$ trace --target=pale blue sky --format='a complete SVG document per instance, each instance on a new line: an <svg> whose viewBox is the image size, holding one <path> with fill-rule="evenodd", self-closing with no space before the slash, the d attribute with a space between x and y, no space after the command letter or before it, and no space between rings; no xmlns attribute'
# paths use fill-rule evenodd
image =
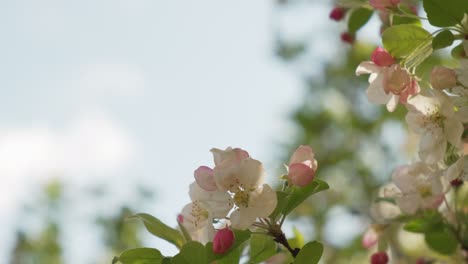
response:
<svg viewBox="0 0 468 264"><path fill-rule="evenodd" d="M0 189L0 222L10 227L0 229L0 259L4 259L11 246L13 235L12 224L25 222L17 219L18 205L34 187L56 175L78 187L67 195L73 206L64 212L66 223L63 238L71 249L65 250L67 263L86 263L96 251L92 233L84 219L98 210L106 212L121 202L132 202L135 183L153 186L158 202L146 210L170 223L189 199L186 194L194 169L203 164L211 165L210 147L238 146L250 151L251 155L261 160L271 161L281 138L292 134L286 117L301 95L300 81L273 57L271 18L274 6L268 1L221 1L217 0L185 1L104 0L74 1L0 1L0 30L2 37L0 44L0 85L2 102L0 106L0 168L4 184ZM98 204L78 198L80 187L93 182L107 182L113 191L112 203Z"/></svg>

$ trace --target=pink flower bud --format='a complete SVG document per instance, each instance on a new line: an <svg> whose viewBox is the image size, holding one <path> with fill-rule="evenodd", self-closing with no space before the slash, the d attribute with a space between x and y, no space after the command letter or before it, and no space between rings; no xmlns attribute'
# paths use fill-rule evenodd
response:
<svg viewBox="0 0 468 264"><path fill-rule="evenodd" d="M363 236L362 241L362 246L366 249L368 249L377 244L378 240L378 234L372 227L370 228L369 228Z"/></svg>
<svg viewBox="0 0 468 264"><path fill-rule="evenodd" d="M318 166L314 156L313 150L310 146L300 145L296 150L291 157L288 168L288 178L290 182L294 185L301 186L305 186L309 184L313 179Z"/></svg>
<svg viewBox="0 0 468 264"><path fill-rule="evenodd" d="M395 7L402 1L400 0L369 0L369 4L374 8L383 11L387 10L386 9Z"/></svg>
<svg viewBox="0 0 468 264"><path fill-rule="evenodd" d="M442 66L435 66L432 70L431 72L430 79L431 84L433 88L442 90L456 86L457 80L456 76L456 72L452 69L447 68Z"/></svg>
<svg viewBox="0 0 468 264"><path fill-rule="evenodd" d="M329 15L330 19L337 21L339 21L343 19L346 11L344 8L338 7L334 7L336 8L333 8Z"/></svg>
<svg viewBox="0 0 468 264"><path fill-rule="evenodd" d="M353 34L352 36L352 34L347 32L343 32L340 36L342 41L346 43L350 44L354 43L355 39Z"/></svg>
<svg viewBox="0 0 468 264"><path fill-rule="evenodd" d="M215 235L213 239L213 252L216 254L223 254L230 249L233 244L235 240L234 234L231 229L230 229L226 227L226 228L218 230Z"/></svg>
<svg viewBox="0 0 468 264"><path fill-rule="evenodd" d="M386 252L376 252L371 256L371 260L370 263L373 264L387 264L389 260L389 258Z"/></svg>
<svg viewBox="0 0 468 264"><path fill-rule="evenodd" d="M181 224L183 224L184 220L184 218L182 214L178 214L177 217L177 222Z"/></svg>
<svg viewBox="0 0 468 264"><path fill-rule="evenodd" d="M387 66L389 66L395 63L395 61L393 57L384 49L380 47L377 47L373 52L371 56L371 60L377 65L382 67Z"/></svg>

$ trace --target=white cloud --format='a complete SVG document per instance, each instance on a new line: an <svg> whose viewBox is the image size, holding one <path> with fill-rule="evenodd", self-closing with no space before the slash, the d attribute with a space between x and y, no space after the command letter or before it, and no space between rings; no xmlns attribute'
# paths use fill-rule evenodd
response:
<svg viewBox="0 0 468 264"><path fill-rule="evenodd" d="M125 167L132 158L135 152L132 139L122 128L104 115L95 113L80 116L64 129L54 129L46 125L26 128L0 128L0 177L2 181L0 188L0 215L13 208L22 192L26 191L25 187L29 184L43 182L54 177L63 177L76 181L85 181L91 177L104 177L112 175Z"/></svg>

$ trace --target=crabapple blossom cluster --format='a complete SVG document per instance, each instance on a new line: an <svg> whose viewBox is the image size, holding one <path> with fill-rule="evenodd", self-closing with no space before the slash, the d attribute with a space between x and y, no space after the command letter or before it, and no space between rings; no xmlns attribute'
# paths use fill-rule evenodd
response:
<svg viewBox="0 0 468 264"><path fill-rule="evenodd" d="M383 47L377 47L370 56L370 60L362 62L356 67L356 75L369 74L366 96L371 103L385 105L388 112L394 112L399 106L406 111L405 120L410 132L419 136L417 155L412 162L395 168L391 176L392 181L381 189L377 202L371 207L371 214L376 223L363 235L362 245L366 248L371 248L378 244L378 252L373 254L370 259L370 263L388 263L390 259L385 241L388 236L387 228L393 223L406 223L404 229L411 232L422 233L429 247L440 254L447 255L456 255L457 261L468 261L468 204L458 205L460 188L468 179L466 136L466 126L468 122L468 5L466 1L453 0L443 1L425 0L421 1L426 12L429 24L441 28L432 34L421 27L417 1L370 0L368 1L343 1L331 11L330 18L336 21L347 19L349 33L353 34L364 25L373 13L377 13L382 23L381 32ZM424 79L418 70L432 54L434 50L448 47L458 42L452 53L458 66L452 68L442 65L432 65L428 80ZM446 8L453 10L447 13Z"/></svg>
<svg viewBox="0 0 468 264"><path fill-rule="evenodd" d="M302 145L292 155L286 168L286 173L279 178L283 181L281 190L276 191L265 182L265 171L262 163L250 156L248 152L242 149L229 147L224 150L215 148L211 149L214 163L214 167L200 166L194 172L194 180L189 186L189 195L191 202L184 206L181 212L177 217L178 229L173 229L163 224L155 217L145 214L139 214L134 217L141 218L151 233L176 245L181 251L174 257L165 257L167 263L177 263L180 258L190 259L194 249L208 252L204 259L193 263L210 263L215 260L232 262L236 258L238 262L246 240L252 240L249 250L251 262L256 263L264 261L295 261L299 263L309 263L310 250L314 253L319 261L323 247L319 242L310 242L301 248L291 246L282 229L286 216L303 201L312 195L328 188L328 184L315 178L318 164L311 146ZM136 249L124 252L120 257L116 257L116 261L124 262L128 254L147 259L148 249ZM257 247L255 243L260 243L262 247ZM263 252L267 246L271 250ZM155 248L153 253L160 254Z"/></svg>

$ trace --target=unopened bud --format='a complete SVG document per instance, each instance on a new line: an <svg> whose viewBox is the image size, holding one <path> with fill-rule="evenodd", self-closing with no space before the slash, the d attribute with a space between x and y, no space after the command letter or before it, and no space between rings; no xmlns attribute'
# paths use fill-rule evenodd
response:
<svg viewBox="0 0 468 264"><path fill-rule="evenodd" d="M231 229L230 229L226 227L226 228L218 230L215 235L213 239L213 252L216 254L223 254L231 248L235 240L234 234Z"/></svg>
<svg viewBox="0 0 468 264"><path fill-rule="evenodd" d="M442 90L456 86L457 80L456 76L456 72L452 69L447 68L442 66L435 66L432 70L430 75L430 79L431 85L433 88Z"/></svg>
<svg viewBox="0 0 468 264"><path fill-rule="evenodd" d="M341 37L341 40L346 43L350 44L354 43L355 39L353 34L347 32L343 32L340 37Z"/></svg>
<svg viewBox="0 0 468 264"><path fill-rule="evenodd" d="M460 186L464 183L463 180L462 180L458 178L455 179L451 181L450 182L451 186L455 187L459 187Z"/></svg>
<svg viewBox="0 0 468 264"><path fill-rule="evenodd" d="M389 258L386 252L375 252L371 257L371 264L387 264L389 260Z"/></svg>
<svg viewBox="0 0 468 264"><path fill-rule="evenodd" d="M382 67L385 66L389 66L395 63L395 61L393 57L384 49L380 47L377 47L373 52L371 56L371 60L377 65Z"/></svg>
<svg viewBox="0 0 468 264"><path fill-rule="evenodd" d="M336 21L339 21L343 19L346 11L344 8L338 7L334 7L336 8L333 8L329 15L329 18Z"/></svg>

